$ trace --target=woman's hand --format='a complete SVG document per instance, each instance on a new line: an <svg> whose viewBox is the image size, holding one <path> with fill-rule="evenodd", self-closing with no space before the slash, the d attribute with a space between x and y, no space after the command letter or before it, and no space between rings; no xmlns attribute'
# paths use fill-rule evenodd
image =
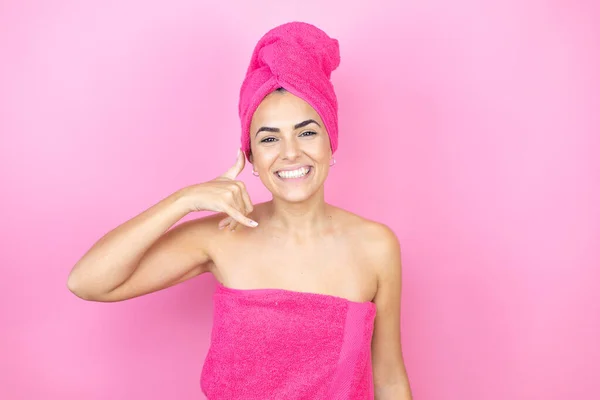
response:
<svg viewBox="0 0 600 400"><path fill-rule="evenodd" d="M223 212L230 216L220 221L219 228L222 229L228 226L230 230L235 230L238 224L242 224L249 227L255 227L259 224L246 216L253 211L253 206L245 186L243 182L235 179L245 167L245 158L244 153L238 150L236 163L227 171L222 175L210 181L188 187L183 190L184 196L189 202L191 211L208 211Z"/></svg>

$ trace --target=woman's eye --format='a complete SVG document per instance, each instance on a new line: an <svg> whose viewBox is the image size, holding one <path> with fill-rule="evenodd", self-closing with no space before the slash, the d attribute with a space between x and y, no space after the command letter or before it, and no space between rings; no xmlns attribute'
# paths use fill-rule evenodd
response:
<svg viewBox="0 0 600 400"><path fill-rule="evenodd" d="M266 137L260 140L261 143L271 143L278 140L274 137ZM312 131L304 131L298 136L312 136L317 134L316 132Z"/></svg>

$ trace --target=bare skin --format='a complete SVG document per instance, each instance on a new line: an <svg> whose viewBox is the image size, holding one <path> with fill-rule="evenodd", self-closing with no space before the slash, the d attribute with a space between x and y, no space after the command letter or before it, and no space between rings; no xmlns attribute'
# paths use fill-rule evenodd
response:
<svg viewBox="0 0 600 400"><path fill-rule="evenodd" d="M364 220L343 210L327 205L326 212L329 217L323 227L315 228L311 235L303 236L290 234L276 221L272 220L273 203L267 202L256 206L251 216L259 222L259 227L252 229L244 226L237 228L235 232L223 231L212 253L212 260L214 264L212 271L218 281L229 287L248 289L271 287L297 291L322 293L343 297L356 302L373 301L377 291L377 277L373 270L363 267L374 263L364 235L369 228ZM377 227L373 225L371 235L376 235Z"/></svg>
<svg viewBox="0 0 600 400"><path fill-rule="evenodd" d="M285 92L268 95L254 114L251 126L251 163L261 180L273 195L272 201L254 205L243 184L236 179L245 166L245 156L239 153L234 165L222 175L210 181L181 189L105 235L76 264L69 275L68 287L78 297L91 301L109 302L122 301L170 287L210 271L223 286L240 289L275 288L332 295L358 302L375 302L377 309L372 344L373 370L376 399L412 400L402 354L400 332L401 260L399 244L393 232L387 227L326 203L324 199L324 184L330 167L331 153L329 139L322 120L312 107L292 94ZM215 211L213 215L189 221L175 226L179 220L189 213L202 210ZM299 168L310 171L303 177L282 177L278 171Z"/></svg>

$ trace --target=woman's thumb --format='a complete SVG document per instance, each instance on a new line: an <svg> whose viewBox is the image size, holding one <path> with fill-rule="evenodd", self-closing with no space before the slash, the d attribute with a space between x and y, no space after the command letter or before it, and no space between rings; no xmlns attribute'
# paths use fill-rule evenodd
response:
<svg viewBox="0 0 600 400"><path fill-rule="evenodd" d="M245 156L243 152L239 149L238 148L237 158L235 164L227 171L222 175L224 177L233 180L241 173L244 168L245 164Z"/></svg>

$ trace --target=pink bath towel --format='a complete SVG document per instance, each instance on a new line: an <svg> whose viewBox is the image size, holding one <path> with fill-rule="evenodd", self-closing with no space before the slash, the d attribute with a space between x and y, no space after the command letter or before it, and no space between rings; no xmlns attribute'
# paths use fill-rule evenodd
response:
<svg viewBox="0 0 600 400"><path fill-rule="evenodd" d="M371 341L376 310L375 304L370 302L355 302L334 296L274 289L243 290L228 288L218 283L214 296L214 321L209 350L201 374L201 389L209 400L321 400L370 400L374 397L371 357Z"/></svg>
<svg viewBox="0 0 600 400"><path fill-rule="evenodd" d="M323 120L330 139L332 154L336 151L338 144L338 105L334 88L330 80L332 72L340 65L339 41L328 36L325 32L311 24L300 22L291 22L273 28L262 37L255 46L240 92L239 112L242 128L241 141L242 149L248 157L250 150L250 134L249 130L253 114L265 96L280 87L301 98L311 105Z"/></svg>

